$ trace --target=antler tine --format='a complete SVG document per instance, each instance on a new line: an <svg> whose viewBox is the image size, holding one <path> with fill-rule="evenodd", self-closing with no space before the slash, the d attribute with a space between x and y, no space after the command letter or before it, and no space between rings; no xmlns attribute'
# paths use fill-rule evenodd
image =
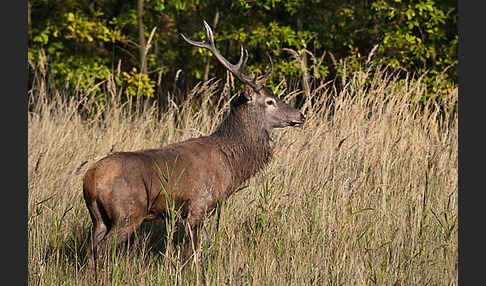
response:
<svg viewBox="0 0 486 286"><path fill-rule="evenodd" d="M237 64L232 67L236 68L234 69L242 72L244 67L246 64L248 57L248 53L246 49L245 50L242 44L241 47L241 52L240 58Z"/></svg>
<svg viewBox="0 0 486 286"><path fill-rule="evenodd" d="M213 54L218 60L224 66L235 76L244 83L249 85L256 91L260 90L263 86L256 84L256 77L252 79L243 74L243 69L247 61L248 57L248 51L241 46L241 53L240 58L237 64L235 65L232 64L218 52L215 46L213 33L212 30L205 20L203 21L206 31L206 42L200 42L191 40L187 38L182 34L181 35L185 41L192 45L210 50ZM273 67L270 68L273 70Z"/></svg>
<svg viewBox="0 0 486 286"><path fill-rule="evenodd" d="M207 38L207 42L209 43L211 47L215 49L214 38L212 30L205 20L203 20L203 23L205 27L206 31Z"/></svg>
<svg viewBox="0 0 486 286"><path fill-rule="evenodd" d="M191 40L187 38L181 33L180 35L181 35L184 40L190 44L198 47L207 48L206 43L202 42L199 42Z"/></svg>
<svg viewBox="0 0 486 286"><path fill-rule="evenodd" d="M273 62L271 57L269 53L267 51L266 54L269 59L270 64L269 68L264 75L260 76L258 80L259 84L261 81L262 83L266 81L270 76L273 72Z"/></svg>
<svg viewBox="0 0 486 286"><path fill-rule="evenodd" d="M213 52L217 52L216 51L214 43L214 39L212 31L210 27L206 22L207 21L203 21L206 29L206 42L200 42L191 40L184 36L182 33L180 34L184 40L190 44L198 47L205 48Z"/></svg>

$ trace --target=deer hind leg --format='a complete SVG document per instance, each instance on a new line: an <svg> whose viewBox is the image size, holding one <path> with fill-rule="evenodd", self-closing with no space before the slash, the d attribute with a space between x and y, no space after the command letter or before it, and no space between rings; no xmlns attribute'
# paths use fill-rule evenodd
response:
<svg viewBox="0 0 486 286"><path fill-rule="evenodd" d="M103 244L103 248L105 248L113 246L113 242L116 246L118 246L127 241L130 236L136 228L137 227L132 225L128 225L126 226L114 226L107 234L103 239L101 242Z"/></svg>
<svg viewBox="0 0 486 286"><path fill-rule="evenodd" d="M91 242L88 247L87 253L88 261L88 267L92 268L96 266L98 245L105 236L107 232L109 226L107 226L106 217L103 216L103 209L96 201L92 201L92 202L88 204L88 209L93 223L93 227L91 237Z"/></svg>
<svg viewBox="0 0 486 286"><path fill-rule="evenodd" d="M133 220L129 222L121 222L114 224L98 244L99 249L103 252L104 255L111 253L114 247L118 248L122 244L127 241L130 236L138 227L143 222L143 217L137 220Z"/></svg>
<svg viewBox="0 0 486 286"><path fill-rule="evenodd" d="M107 228L105 224L101 223L97 223L96 225L93 225L93 228L91 238L91 242L88 249L88 267L92 268L92 267L96 265L97 257L98 259L98 255L97 248L98 250L98 245L103 238L106 234L107 232Z"/></svg>
<svg viewBox="0 0 486 286"><path fill-rule="evenodd" d="M139 189L137 186L130 185L124 177L120 176L114 179L111 186L112 192L102 192L104 194L100 200L105 202L106 218L111 224L107 233L99 243L100 247L104 248L105 251L112 248L114 242L117 247L126 241L127 241L130 236L140 225L146 216L146 202L139 200L137 196L135 195Z"/></svg>
<svg viewBox="0 0 486 286"><path fill-rule="evenodd" d="M107 233L99 243L100 248L103 248L103 252L108 252L112 250L113 246L116 246L117 248L128 240L131 234L140 226L146 216L140 212L141 208L132 208L133 211L129 212L130 208L126 209L125 210L121 205L120 208L111 210L111 216L113 224Z"/></svg>

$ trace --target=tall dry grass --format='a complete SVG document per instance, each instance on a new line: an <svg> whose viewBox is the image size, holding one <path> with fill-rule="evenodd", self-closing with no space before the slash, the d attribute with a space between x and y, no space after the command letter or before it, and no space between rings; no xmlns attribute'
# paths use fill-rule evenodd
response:
<svg viewBox="0 0 486 286"><path fill-rule="evenodd" d="M458 285L457 197L458 147L457 115L454 111L458 96L456 88L443 96L440 109L432 100L426 105L418 104L426 89L420 82L407 79L400 83L396 77L383 71L371 72L361 71L343 78L344 88L338 90L331 84L311 90L311 98L302 106L308 121L301 127L273 132L274 159L266 169L248 182L248 187L228 199L205 224L210 242L199 250L195 263L185 275L181 275L180 254L176 223L170 221L144 224L132 238L127 250L119 250L104 258L99 274L98 285L222 285ZM202 83L189 92L189 99L182 108L170 103L167 111L161 112L149 104L140 112L130 111L127 105L120 104L120 89L112 82L104 83L107 101L103 108L94 109L95 101L87 94L66 95L60 90L48 90L41 77L33 84L28 120L28 285L95 285L94 274L86 269L86 253L91 222L82 197L82 177L89 165L111 152L153 148L192 137L211 133L222 119L228 107L228 98L217 106L215 99L222 88L218 82L211 81ZM291 101L299 91L280 90L281 97Z"/></svg>

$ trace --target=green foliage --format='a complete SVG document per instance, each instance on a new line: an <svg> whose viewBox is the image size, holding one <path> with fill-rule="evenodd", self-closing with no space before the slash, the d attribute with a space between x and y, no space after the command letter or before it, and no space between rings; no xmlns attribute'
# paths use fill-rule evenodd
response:
<svg viewBox="0 0 486 286"><path fill-rule="evenodd" d="M125 72L122 73L121 81L127 85L126 88L129 95L134 96L143 95L149 97L153 97L155 85L155 82L152 80L145 74L137 72L137 68L133 68L129 73Z"/></svg>
<svg viewBox="0 0 486 286"><path fill-rule="evenodd" d="M383 54L382 59L389 65L393 67L402 67L410 71L414 71L418 73L429 72L425 79L431 84L445 69L452 67L448 73L444 73L442 80L447 81L447 87L451 87L452 83L457 81L457 72L455 68L458 62L457 55L458 36L455 27L455 20L453 15L457 12L455 7L451 6L447 7L440 6L440 2L431 0L399 1L391 1L380 0L371 3L379 22L385 23L380 28L382 39L378 52Z"/></svg>
<svg viewBox="0 0 486 286"><path fill-rule="evenodd" d="M202 39L206 36L201 24L203 18L214 28L216 45L223 55L233 62L238 60L241 43L249 50L248 72L259 74L268 68L268 60L264 52L269 52L273 58L275 72L268 82L273 87L284 78L289 82L296 82L303 88L303 79L307 73L311 81L319 82L332 79L363 68L373 68L384 65L418 74L426 74L423 79L431 88L428 93L432 95L442 91L437 89L436 81L442 82L442 90L448 90L457 85L457 3L453 1L421 0L324 1L320 0L209 1L191 0L145 0L143 13L144 35L147 40L153 28L157 27L146 56L147 74L140 74L132 69L140 70L139 41L137 11L137 1L126 1L116 2L105 0L98 1L74 0L29 0L29 41L28 58L33 63L39 63L39 52L43 52L57 85L85 89L89 83L107 80L111 72L126 89L128 94L151 97L163 96L174 87L173 80L181 69L184 74L183 89L193 86L195 81L210 77L223 77L226 71L211 58L209 51L188 46L179 36L180 32L194 39ZM281 49L289 49L299 52L304 65L296 57ZM102 97L101 90L94 90L92 95Z"/></svg>

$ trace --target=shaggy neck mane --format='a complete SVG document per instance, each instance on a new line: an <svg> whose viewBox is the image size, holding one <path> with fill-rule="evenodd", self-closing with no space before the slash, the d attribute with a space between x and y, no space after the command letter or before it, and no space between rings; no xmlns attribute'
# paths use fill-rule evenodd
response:
<svg viewBox="0 0 486 286"><path fill-rule="evenodd" d="M210 137L212 137L220 143L220 148L226 158L232 172L233 183L229 190L229 195L246 180L254 175L268 164L271 158L272 152L269 142L270 138L268 133L264 127L263 110L259 110L255 105L247 104L245 99L241 97L236 100L232 106L229 114Z"/></svg>

